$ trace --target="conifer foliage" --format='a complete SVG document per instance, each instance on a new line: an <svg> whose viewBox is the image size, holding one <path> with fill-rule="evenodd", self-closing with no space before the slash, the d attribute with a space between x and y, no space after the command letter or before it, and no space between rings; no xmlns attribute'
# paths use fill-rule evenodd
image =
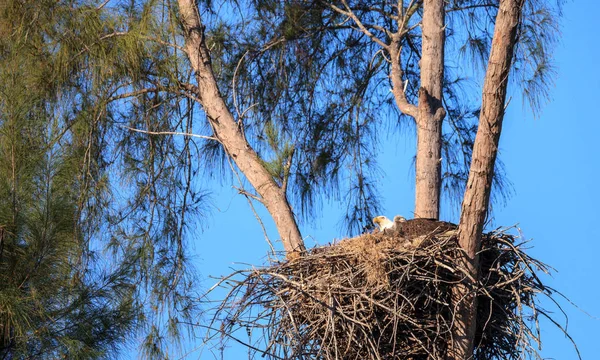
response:
<svg viewBox="0 0 600 360"><path fill-rule="evenodd" d="M164 346L169 337L179 337L180 320L189 318L195 310L191 298L193 268L187 265L183 239L187 229L184 219L201 211L203 194L190 185L190 176L196 169L191 160L195 151L187 139L159 136L129 130L140 128L154 132L179 126L184 131L192 125L177 95L163 96L163 84L154 77L168 78L179 66L166 47L145 41L151 34L159 44L162 31L156 18L169 12L155 2L144 4L65 1L6 1L0 7L0 201L0 358L111 358L135 336L144 335L144 357L164 359Z"/></svg>

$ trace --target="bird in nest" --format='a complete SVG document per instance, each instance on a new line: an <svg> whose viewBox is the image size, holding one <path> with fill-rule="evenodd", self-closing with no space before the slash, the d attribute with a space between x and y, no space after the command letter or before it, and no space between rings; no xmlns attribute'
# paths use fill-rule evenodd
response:
<svg viewBox="0 0 600 360"><path fill-rule="evenodd" d="M386 216L378 216L373 219L373 223L377 225L379 227L379 231L382 232L387 229L392 230L399 230L401 225L401 223L406 222L405 218L399 215L396 215L393 221L389 220Z"/></svg>

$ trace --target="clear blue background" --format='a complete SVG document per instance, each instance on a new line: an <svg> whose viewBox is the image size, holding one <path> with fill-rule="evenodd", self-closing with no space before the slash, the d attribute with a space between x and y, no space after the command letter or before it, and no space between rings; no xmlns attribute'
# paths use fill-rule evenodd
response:
<svg viewBox="0 0 600 360"><path fill-rule="evenodd" d="M494 212L494 225L518 225L526 238L532 239L530 254L557 269L553 277L545 277L546 284L559 290L592 316L600 316L599 298L600 248L597 237L600 220L598 178L600 174L600 120L597 107L600 103L600 28L598 20L600 2L589 0L565 4L561 41L554 55L559 73L549 101L538 118L534 119L529 110L520 103L521 93L515 89L508 95L513 97L506 115L501 141L501 156L506 165L507 175L514 185L514 193L505 206L498 206ZM195 262L206 290L216 282L208 277L226 275L234 268L247 267L236 263L262 264L269 249L259 225L245 200L225 183L212 185L214 212L190 240L197 257ZM410 218L414 200L414 183L412 165L414 153L414 139L388 138L377 161L385 173L380 180L383 197L384 214L390 217L400 213ZM600 359L600 320L587 315L567 302L561 301L569 317L568 330L575 340L584 359ZM345 236L339 223L344 210L341 204L325 204L321 216L312 224L303 224L302 231L308 246L327 243ZM576 353L567 338L549 322L542 322L543 357L559 359L576 359ZM187 346L188 350L199 347L183 358L190 359L213 359L216 355L198 342ZM223 358L228 359L247 359L246 350L232 343ZM277 239L270 217L261 209L259 213L267 226L271 239ZM445 204L443 219L457 222L458 211Z"/></svg>

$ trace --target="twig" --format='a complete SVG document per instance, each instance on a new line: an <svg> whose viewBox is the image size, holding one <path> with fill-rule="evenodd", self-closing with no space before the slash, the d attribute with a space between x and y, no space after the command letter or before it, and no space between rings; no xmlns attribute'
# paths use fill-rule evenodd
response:
<svg viewBox="0 0 600 360"><path fill-rule="evenodd" d="M151 135L171 135L184 136L204 139L209 140L220 141L216 138L211 136L200 135L191 133L180 132L160 131L152 131L140 129L133 128L123 125L118 125L121 127L129 130L134 132L143 133Z"/></svg>
<svg viewBox="0 0 600 360"><path fill-rule="evenodd" d="M229 164L232 171L236 177L240 186L237 190L243 195L244 195L255 217L259 223L263 232L263 234L271 250L271 254L276 257L276 252L274 247L271 241L268 236L266 229L262 220L256 211L254 205L250 199L254 199L262 203L262 199L243 190L243 183L240 176L235 167L230 157L228 155L227 159Z"/></svg>

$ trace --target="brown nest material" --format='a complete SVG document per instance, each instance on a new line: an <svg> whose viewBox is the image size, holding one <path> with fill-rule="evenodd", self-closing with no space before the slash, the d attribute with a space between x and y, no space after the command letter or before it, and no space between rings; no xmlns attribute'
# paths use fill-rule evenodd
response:
<svg viewBox="0 0 600 360"><path fill-rule="evenodd" d="M417 218L406 222L400 231L376 234L367 234L331 245L313 249L299 259L235 273L221 281L220 285L228 288L228 295L216 310L209 336L235 340L244 343L254 355L271 359L444 359L451 336L456 305L452 300L452 290L458 283L470 284L457 260L461 252L456 240L456 225ZM555 292L541 283L535 272L548 272L548 267L524 253L515 236L499 230L484 235L480 255L480 276L476 286L466 285L478 296L476 347L474 359L507 359L538 358L539 339L538 316L549 316L538 305L537 295L542 294L551 298Z"/></svg>

